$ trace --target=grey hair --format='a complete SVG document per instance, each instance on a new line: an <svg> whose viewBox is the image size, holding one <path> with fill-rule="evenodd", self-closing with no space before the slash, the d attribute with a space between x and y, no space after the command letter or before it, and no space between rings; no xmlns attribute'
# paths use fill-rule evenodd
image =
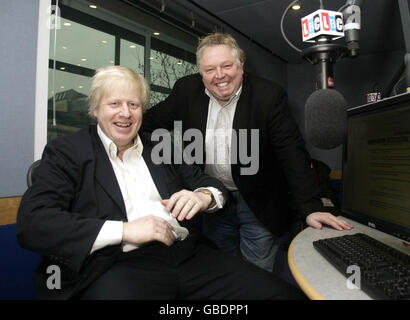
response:
<svg viewBox="0 0 410 320"><path fill-rule="evenodd" d="M212 46L221 45L226 45L232 49L232 53L237 59L239 64L244 63L246 56L244 52L239 46L235 39L229 34L219 33L212 33L203 38L200 39L199 42L196 53L197 63L198 69L200 66L203 51L207 48Z"/></svg>

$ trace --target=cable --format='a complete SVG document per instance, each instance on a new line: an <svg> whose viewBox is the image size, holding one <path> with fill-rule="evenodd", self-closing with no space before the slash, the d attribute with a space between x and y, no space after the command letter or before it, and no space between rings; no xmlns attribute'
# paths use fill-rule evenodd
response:
<svg viewBox="0 0 410 320"><path fill-rule="evenodd" d="M282 15L280 25L282 35L286 42L294 49L300 53L302 53L302 50L298 48L289 41L285 34L283 26L283 22L286 15L289 10L295 3L299 1L300 0L294 0L285 10Z"/></svg>
<svg viewBox="0 0 410 320"><path fill-rule="evenodd" d="M295 46L286 36L283 26L283 22L286 15L290 8L296 3L300 1L301 0L295 0L291 3L290 3L283 13L281 18L280 27L282 35L286 42L294 49L300 53L302 53L302 50ZM323 0L319 0L320 4L320 9L322 9L324 8L323 4Z"/></svg>
<svg viewBox="0 0 410 320"><path fill-rule="evenodd" d="M393 88L392 93L393 95L397 95L397 88L398 86L406 77L404 74L396 83Z"/></svg>
<svg viewBox="0 0 410 320"><path fill-rule="evenodd" d="M343 11L341 10L343 10L352 4L345 4L343 5L336 11L341 12Z"/></svg>

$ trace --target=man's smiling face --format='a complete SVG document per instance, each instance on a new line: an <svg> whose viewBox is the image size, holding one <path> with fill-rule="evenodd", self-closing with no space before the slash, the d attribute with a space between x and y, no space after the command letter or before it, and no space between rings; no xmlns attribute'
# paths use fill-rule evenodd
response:
<svg viewBox="0 0 410 320"><path fill-rule="evenodd" d="M242 84L243 76L243 63L240 63L237 57L235 57L230 47L226 45L216 45L205 48L202 53L199 67L203 82L208 91L214 96L221 105L224 105L238 90Z"/></svg>
<svg viewBox="0 0 410 320"><path fill-rule="evenodd" d="M119 150L125 150L133 144L134 139L137 135L142 123L142 118L143 108L137 90L124 90L117 87L102 97L99 106L92 112L97 119L98 123L102 130L115 144Z"/></svg>

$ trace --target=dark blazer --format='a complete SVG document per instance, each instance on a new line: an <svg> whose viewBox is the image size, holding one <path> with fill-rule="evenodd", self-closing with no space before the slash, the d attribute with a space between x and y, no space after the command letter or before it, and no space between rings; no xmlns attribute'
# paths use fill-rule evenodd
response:
<svg viewBox="0 0 410 320"><path fill-rule="evenodd" d="M243 81L242 91L237 105L233 122L233 128L238 133L238 129L259 129L259 171L254 175L240 175L240 169L245 166L240 163L239 159L231 166L233 179L240 192L250 208L264 225L276 235L280 235L287 230L289 224L293 219L293 214L297 212L304 218L309 214L316 211L327 211L319 198L319 189L310 166L311 160L302 137L287 104L287 97L285 91L276 84L260 78L245 74ZM180 79L176 82L171 94L162 102L148 110L144 115L142 130L151 131L158 128L172 129L176 120L182 121L183 131L192 128L199 129L205 135L209 101L200 74L194 74ZM248 154L251 154L250 143L250 130L248 130L247 141ZM291 210L289 204L296 210Z"/></svg>
<svg viewBox="0 0 410 320"><path fill-rule="evenodd" d="M27 190L22 199L17 218L17 239L22 247L42 254L43 257L35 273L35 279L38 298L42 299L55 298L68 298L78 293L97 278L113 264L121 249L120 245L108 246L89 255L93 244L105 220L127 221L124 201L110 161L96 130L96 126L89 126L71 135L57 138L48 143L45 148L40 166L35 170L32 186ZM163 199L169 198L173 193L185 188L191 190L203 186L212 186L218 188L227 196L226 190L217 179L204 175L197 166L177 165L154 165L151 160L151 141L145 134L139 134L144 145L143 156L156 186ZM48 290L46 283L52 272L47 273L47 268L52 265L60 266L62 289Z"/></svg>

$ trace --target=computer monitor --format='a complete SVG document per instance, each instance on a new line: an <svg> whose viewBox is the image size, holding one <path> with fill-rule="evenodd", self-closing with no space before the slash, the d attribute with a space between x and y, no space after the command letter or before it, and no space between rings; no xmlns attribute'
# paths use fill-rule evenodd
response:
<svg viewBox="0 0 410 320"><path fill-rule="evenodd" d="M347 133L343 151L343 166L342 170L343 182L343 190L342 211L345 216L371 227L393 235L406 241L410 241L410 92L372 103L349 109L347 113Z"/></svg>

